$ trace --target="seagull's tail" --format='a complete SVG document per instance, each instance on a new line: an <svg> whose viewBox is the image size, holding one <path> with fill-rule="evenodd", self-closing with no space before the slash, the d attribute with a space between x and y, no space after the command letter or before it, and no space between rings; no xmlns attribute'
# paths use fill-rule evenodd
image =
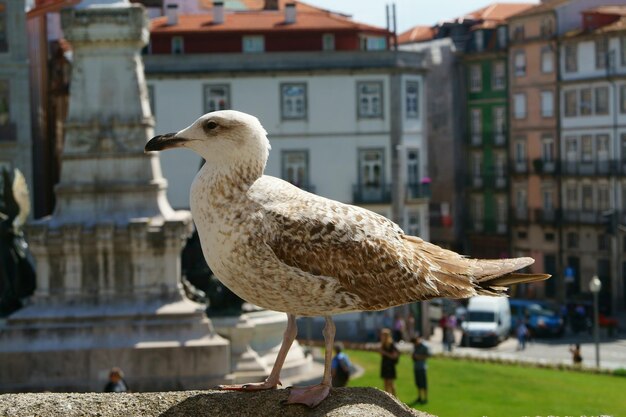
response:
<svg viewBox="0 0 626 417"><path fill-rule="evenodd" d="M550 278L549 274L528 274L515 272L534 263L534 259L527 257L489 260L471 259L429 243L419 238L411 236L403 236L415 250L416 256L426 258L433 289L432 297L464 298L479 295L501 296L506 295L507 287L514 284L526 283L540 281Z"/></svg>

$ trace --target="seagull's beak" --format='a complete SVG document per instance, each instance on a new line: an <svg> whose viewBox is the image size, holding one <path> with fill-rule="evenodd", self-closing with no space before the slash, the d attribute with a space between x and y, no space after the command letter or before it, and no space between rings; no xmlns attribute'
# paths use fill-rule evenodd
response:
<svg viewBox="0 0 626 417"><path fill-rule="evenodd" d="M182 146L184 145L182 144L188 140L177 136L177 133L167 133L167 134L155 136L151 140L146 143L144 150L145 152L154 151L159 151Z"/></svg>

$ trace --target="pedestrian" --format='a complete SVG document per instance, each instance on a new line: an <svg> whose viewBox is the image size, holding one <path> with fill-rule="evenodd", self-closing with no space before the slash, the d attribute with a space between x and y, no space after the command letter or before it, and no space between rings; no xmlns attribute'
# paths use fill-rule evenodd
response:
<svg viewBox="0 0 626 417"><path fill-rule="evenodd" d="M426 360L430 355L430 351L427 345L424 344L419 334L416 334L412 341L414 345L414 349L412 354L415 383L417 387L418 395L417 400L413 403L426 404L428 399L427 392L427 367Z"/></svg>
<svg viewBox="0 0 626 417"><path fill-rule="evenodd" d="M518 350L525 350L527 337L529 332L524 320L519 320L518 325L516 329L516 333L518 341L517 351Z"/></svg>
<svg viewBox="0 0 626 417"><path fill-rule="evenodd" d="M405 325L405 321L404 320L401 316L400 314L395 314L394 318L393 333L393 339L396 343L401 341L404 340Z"/></svg>
<svg viewBox="0 0 626 417"><path fill-rule="evenodd" d="M407 316L406 323L406 337L410 340L414 340L412 339L417 335L415 327L416 323L414 315L411 313Z"/></svg>
<svg viewBox="0 0 626 417"><path fill-rule="evenodd" d="M448 352L452 352L455 341L455 336L454 332L457 326L457 320L455 315L452 314L447 317L445 324L444 333L444 343L445 347Z"/></svg>
<svg viewBox="0 0 626 417"><path fill-rule="evenodd" d="M581 353L580 344L576 344L571 346L570 347L570 352L572 355L573 365L577 367L581 367L583 359Z"/></svg>
<svg viewBox="0 0 626 417"><path fill-rule="evenodd" d="M109 373L109 381L104 388L104 392L128 392L129 390L128 386L124 378L124 372L118 367L112 367Z"/></svg>
<svg viewBox="0 0 626 417"><path fill-rule="evenodd" d="M332 384L333 387L345 387L347 384L350 376L351 370L351 364L347 355L343 351L343 345L340 341L334 345L335 354L336 353L331 362L331 366Z"/></svg>
<svg viewBox="0 0 626 417"><path fill-rule="evenodd" d="M441 330L442 338L443 351L446 352L448 347L446 327L447 327L448 317L446 314L442 314L442 315L438 322L438 326L439 326Z"/></svg>
<svg viewBox="0 0 626 417"><path fill-rule="evenodd" d="M399 360L399 351L393 341L391 330L387 328L381 329L380 338L381 344L379 352L381 355L381 371L380 375L384 383L384 390L389 393L395 396L396 394L395 382L396 376L396 366Z"/></svg>

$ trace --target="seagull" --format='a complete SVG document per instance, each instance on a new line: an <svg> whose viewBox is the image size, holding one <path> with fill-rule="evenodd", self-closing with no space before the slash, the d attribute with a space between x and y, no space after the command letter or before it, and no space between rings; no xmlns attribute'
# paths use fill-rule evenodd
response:
<svg viewBox="0 0 626 417"><path fill-rule="evenodd" d="M271 147L265 129L255 116L232 110L222 110L203 115L188 127L176 132L153 137L145 146L145 152L188 147L207 161L196 175L190 189L190 206L207 263L218 279L244 300L264 308L287 313L288 320L281 347L270 375L264 382L219 386L231 390L252 391L276 388L280 383L279 376L287 354L297 334L296 316L324 316L325 363L322 381L317 385L292 388L287 401L315 407L329 395L331 384L331 363L335 330L332 315L349 312L381 310L416 301L442 297L465 298L477 295L503 296L508 285L547 279L551 275L515 273L535 261L531 258L484 260L470 259L405 233L400 227L385 217L360 207L349 205L306 192L283 180L263 174Z"/></svg>

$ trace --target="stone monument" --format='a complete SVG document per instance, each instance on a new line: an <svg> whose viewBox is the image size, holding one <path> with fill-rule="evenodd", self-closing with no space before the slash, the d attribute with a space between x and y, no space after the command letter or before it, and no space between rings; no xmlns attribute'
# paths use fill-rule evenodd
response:
<svg viewBox="0 0 626 417"><path fill-rule="evenodd" d="M154 121L150 111L140 51L148 39L148 23L143 7L123 1L87 1L88 7L63 10L62 18L63 33L72 46L73 58L70 100L62 159L61 179L56 188L56 208L50 217L30 224L26 232L37 264L37 289L31 304L10 316L0 327L0 392L33 390L102 391L110 366L121 366L133 391L144 391L204 388L230 381L230 343L216 333L198 305L182 297L180 292L181 250L191 230L191 214L172 210L166 198L166 180L162 177L157 153L143 154L144 145L153 134Z"/></svg>

